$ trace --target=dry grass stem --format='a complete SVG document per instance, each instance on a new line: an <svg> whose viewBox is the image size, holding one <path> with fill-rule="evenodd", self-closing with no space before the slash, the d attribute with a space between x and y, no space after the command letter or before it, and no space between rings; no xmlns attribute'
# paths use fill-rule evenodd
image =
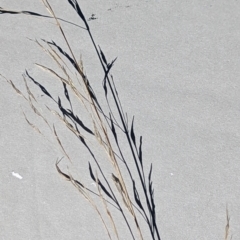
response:
<svg viewBox="0 0 240 240"><path fill-rule="evenodd" d="M232 235L230 238L229 234L230 236L230 218L228 210L228 207L226 207L226 219L227 223L225 227L225 240L231 240L232 239Z"/></svg>

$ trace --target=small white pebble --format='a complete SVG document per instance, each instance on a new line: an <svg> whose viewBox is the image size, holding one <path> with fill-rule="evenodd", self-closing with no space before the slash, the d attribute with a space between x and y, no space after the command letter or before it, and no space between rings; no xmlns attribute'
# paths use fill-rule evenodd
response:
<svg viewBox="0 0 240 240"><path fill-rule="evenodd" d="M171 173L169 174L172 176L175 174Z"/></svg>
<svg viewBox="0 0 240 240"><path fill-rule="evenodd" d="M22 179L23 178L20 174L13 172L12 171L12 175L15 177L19 179Z"/></svg>

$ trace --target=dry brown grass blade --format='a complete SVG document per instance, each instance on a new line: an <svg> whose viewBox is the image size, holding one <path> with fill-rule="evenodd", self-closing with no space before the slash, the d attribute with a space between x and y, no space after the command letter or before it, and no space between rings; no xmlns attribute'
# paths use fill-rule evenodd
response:
<svg viewBox="0 0 240 240"><path fill-rule="evenodd" d="M229 232L230 226L230 218L228 210L228 207L226 207L226 219L227 223L225 227L225 240L229 240L229 234L230 230ZM230 239L231 240L232 239L232 235Z"/></svg>
<svg viewBox="0 0 240 240"><path fill-rule="evenodd" d="M23 112L24 117L27 122L36 132L40 134L52 145L52 142L40 131L38 127L37 127L28 120L23 110L22 109L22 114ZM46 119L42 116L41 117L45 119L47 124L49 127L52 133L52 130Z"/></svg>
<svg viewBox="0 0 240 240"><path fill-rule="evenodd" d="M98 130L98 129L94 120L92 119L93 124L94 128L94 133L95 137L100 145L106 146L104 144L104 142L99 131Z"/></svg>
<svg viewBox="0 0 240 240"><path fill-rule="evenodd" d="M35 100L36 103L37 101L32 93L29 88L25 77L23 74L24 83L25 81L25 86L27 90L29 96Z"/></svg>
<svg viewBox="0 0 240 240"><path fill-rule="evenodd" d="M9 83L16 92L18 94L23 97L27 102L28 100L20 90L15 86L11 80L9 80L2 75L0 73L0 76L4 78L7 82L8 83Z"/></svg>
<svg viewBox="0 0 240 240"><path fill-rule="evenodd" d="M42 116L38 110L33 104L31 100L31 97L29 97L28 101L30 106L34 112L36 114L40 117L42 117Z"/></svg>
<svg viewBox="0 0 240 240"><path fill-rule="evenodd" d="M132 213L132 208L130 207L128 203L126 194L122 186L122 185L117 177L112 173L112 179L116 187L122 198L124 204L132 215L134 215L133 211Z"/></svg>
<svg viewBox="0 0 240 240"><path fill-rule="evenodd" d="M83 188L77 184L75 179L70 175L72 174L69 174L70 180L71 182L85 198L92 206L95 210L99 216L107 232L109 239L112 239L108 228L101 213L96 205L92 199L87 192L85 192Z"/></svg>
<svg viewBox="0 0 240 240"><path fill-rule="evenodd" d="M94 120L93 120L95 135L99 143L103 146L107 153L112 164L116 171L118 178L117 186L121 186L122 191L119 191L122 197L124 203L127 208L132 216L133 216L134 221L138 230L140 238L141 239L143 240L143 235L138 223L137 218L135 214L131 200L129 195L123 178L117 161L115 155L111 142L108 136L107 130L102 120L99 112L94 103L93 99L92 99L90 93L89 96L90 98L93 103L92 107L92 112L95 113L96 118L94 118L99 120L97 121L98 125L97 127ZM101 134L98 129L102 131L102 135L101 135ZM103 135L105 140L103 142L103 138L102 136Z"/></svg>
<svg viewBox="0 0 240 240"><path fill-rule="evenodd" d="M106 127L104 127L102 121L101 124L101 128L105 137L105 141L106 141L105 145L105 149L107 149L107 151L109 158L111 161L117 173L118 177L117 177L113 174L112 173L112 178L119 191L123 198L124 202L124 203L127 207L132 215L135 216L134 210L133 209L132 204L130 200L126 186L122 176L120 168L119 168L113 148L109 139Z"/></svg>
<svg viewBox="0 0 240 240"><path fill-rule="evenodd" d="M47 43L50 50L47 49L36 40L35 41L43 50L45 52L55 61L58 66L62 71L68 80L65 79L59 76L56 72L49 68L40 64L36 63L35 64L39 67L45 70L50 72L57 77L63 82L71 87L71 89L74 93L77 98L82 102L86 109L86 106L84 100L90 104L92 103L82 94L79 91L75 86L73 82L66 69L66 68L71 72L67 65L64 61L52 47L49 43ZM82 62L80 59L80 64L79 62L78 66L80 69L82 73L83 71L83 69ZM61 61L64 65L64 66L59 62ZM77 78L80 85L81 85L78 78Z"/></svg>
<svg viewBox="0 0 240 240"><path fill-rule="evenodd" d="M112 175L113 180L122 198L124 204L127 208L132 216L137 227L140 238L141 239L143 240L143 235L138 223L137 218L134 211L133 206L128 193L127 189L120 170L118 163L116 159L115 154L108 136L107 130L102 121L100 116L98 112L97 113L98 119L100 123L99 128L95 125L94 130L99 134L95 135L100 144L101 141L102 143L102 137L98 130L99 129L101 129L103 133L105 139L104 144L101 144L107 152L108 156L114 167L117 173L118 177L114 175ZM96 110L98 109L94 108L92 109L98 111Z"/></svg>
<svg viewBox="0 0 240 240"><path fill-rule="evenodd" d="M51 57L57 64L62 70L65 74L67 76L68 76L66 68L67 70L68 68L68 71L72 73L70 69L66 63L55 50L48 42L47 44L50 50L48 50L48 52ZM69 79L71 80L70 77Z"/></svg>
<svg viewBox="0 0 240 240"><path fill-rule="evenodd" d="M24 112L23 113L23 114L27 123L36 131L40 134L43 135L39 129L40 128L38 128L28 120Z"/></svg>
<svg viewBox="0 0 240 240"><path fill-rule="evenodd" d="M106 201L102 195L100 186L99 185L98 175L96 171L96 181L97 187L99 194L100 197L104 205L107 215L108 215L113 227L115 235L116 235L117 239L119 239L119 237L117 229L112 216L107 206L107 205Z"/></svg>
<svg viewBox="0 0 240 240"><path fill-rule="evenodd" d="M66 119L67 118L63 118L59 113L54 110L51 109L47 106L46 106L49 111L53 114L57 116L61 121L61 122L65 124L69 130L73 132L77 137L82 137L80 138L86 139L85 136L84 136L78 131L74 128L72 124L69 123Z"/></svg>
<svg viewBox="0 0 240 240"><path fill-rule="evenodd" d="M52 130L47 120L46 119L38 110L33 104L31 100L31 97L29 96L28 102L32 110L33 110L35 114L39 116L39 117L43 119L43 120L47 125L51 131L52 131Z"/></svg>
<svg viewBox="0 0 240 240"><path fill-rule="evenodd" d="M35 65L44 70L49 72L59 79L60 79L60 81L65 83L65 84L69 85L69 82L65 79L58 75L56 72L49 68L40 64L35 63Z"/></svg>
<svg viewBox="0 0 240 240"><path fill-rule="evenodd" d="M64 39L66 43L74 61L74 62L76 65L78 73L79 73L84 81L85 88L88 94L87 94L90 98L92 106L93 106L94 110L93 112L97 113L98 119L101 119L99 115L98 111L93 99L91 97L91 93L90 95L89 89L85 80L86 80L86 76L84 74L81 69L82 69L78 64L78 63L73 52L71 48L64 32L53 10L47 0L42 0L42 1L46 8L53 17L54 17L58 27L59 28Z"/></svg>
<svg viewBox="0 0 240 240"><path fill-rule="evenodd" d="M59 55L52 47L47 41L47 44L49 48L50 49L45 48L42 44L40 44L38 40L34 40L30 39L29 40L33 41L47 54L55 61L60 68L64 67L61 65L64 64L65 67L70 71L70 70L67 65L64 61ZM60 64L60 60L62 63L63 64ZM45 41L44 39L43 41Z"/></svg>
<svg viewBox="0 0 240 240"><path fill-rule="evenodd" d="M60 56L50 44L48 41L47 44L49 48L50 49L47 49L38 43L44 50L55 62L67 77L69 81L72 81L67 72L67 69L72 75L72 72L66 63L63 58L60 57Z"/></svg>
<svg viewBox="0 0 240 240"><path fill-rule="evenodd" d="M62 150L65 155L69 160L71 162L72 164L72 162L69 156L66 152L65 149L64 149L62 144L58 136L54 125L53 126L53 131L58 143L60 146Z"/></svg>
<svg viewBox="0 0 240 240"><path fill-rule="evenodd" d="M80 93L74 85L72 80L71 79L63 66L59 66L67 77L69 79L67 80L57 74L56 72L49 68L40 64L35 63L36 66L40 67L40 68L49 72L59 79L62 82L70 86L71 89L74 93L81 101L83 103L85 102L82 100L88 101L86 102L90 103L88 99L82 94ZM85 103L84 105L86 106Z"/></svg>
<svg viewBox="0 0 240 240"><path fill-rule="evenodd" d="M64 38L69 50L70 51L76 65L78 69L77 69L79 74L80 74L83 79L85 79L86 78L83 72L82 71L83 68L80 66L76 60L75 55L74 55L66 37L62 28L58 20L55 15L55 14L47 0L42 0L42 1L47 9L54 18L55 18L57 25L59 28ZM100 118L100 117L96 107L94 101L91 97L91 95L85 81L83 81L85 86L85 91L86 89L87 94L90 98L91 101L89 103L93 106L94 110L93 112L95 112L98 116L99 120ZM71 84L71 88L78 98L83 102L82 98L86 98L84 96L80 94L78 90L77 90L73 84ZM84 102L85 108L86 106Z"/></svg>
<svg viewBox="0 0 240 240"><path fill-rule="evenodd" d="M65 124L69 130L73 132L76 136L82 138L82 139L86 139L82 134L73 127L73 125L69 123L66 119L62 119L62 122L63 120Z"/></svg>
<svg viewBox="0 0 240 240"><path fill-rule="evenodd" d="M61 159L56 161L55 166L58 172L65 180L70 181L71 180L69 176L61 171L58 165L62 159L61 157Z"/></svg>
<svg viewBox="0 0 240 240"><path fill-rule="evenodd" d="M75 63L78 68L79 69L77 69L79 73L82 77L83 78L85 78L85 76L81 70L77 63L77 61L73 52L68 41L64 32L62 28L60 23L59 23L58 19L55 14L53 10L47 0L42 0L43 3L48 11L54 18L57 24L58 28L59 28L64 39L67 45L70 52Z"/></svg>

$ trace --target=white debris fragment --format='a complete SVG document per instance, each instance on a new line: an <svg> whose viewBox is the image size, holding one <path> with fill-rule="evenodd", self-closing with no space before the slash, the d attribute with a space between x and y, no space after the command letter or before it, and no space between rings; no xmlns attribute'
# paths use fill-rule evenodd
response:
<svg viewBox="0 0 240 240"><path fill-rule="evenodd" d="M175 174L171 173L169 174L172 176Z"/></svg>
<svg viewBox="0 0 240 240"><path fill-rule="evenodd" d="M94 182L92 182L91 185L94 185L92 186L96 187L96 183Z"/></svg>
<svg viewBox="0 0 240 240"><path fill-rule="evenodd" d="M19 179L22 179L23 178L20 174L13 172L12 171L12 175L15 177Z"/></svg>

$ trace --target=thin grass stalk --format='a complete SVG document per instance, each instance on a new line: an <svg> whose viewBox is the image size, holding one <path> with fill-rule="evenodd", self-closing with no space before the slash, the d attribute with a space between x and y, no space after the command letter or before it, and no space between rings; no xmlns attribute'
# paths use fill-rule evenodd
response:
<svg viewBox="0 0 240 240"><path fill-rule="evenodd" d="M111 235L108 228L106 223L105 222L103 217L98 208L90 196L82 189L81 188L78 184L77 185L75 181L72 177L70 173L69 175L71 183L79 190L79 191L90 203L93 207L99 216L107 232L109 239L111 239L112 240Z"/></svg>
<svg viewBox="0 0 240 240"><path fill-rule="evenodd" d="M230 240L232 239L232 235L230 239L229 239L230 231L230 218L228 208L228 206L226 206L226 223L227 221L225 228L225 236L224 240Z"/></svg>
<svg viewBox="0 0 240 240"><path fill-rule="evenodd" d="M112 216L107 206L106 201L103 197L101 191L101 187L100 189L99 182L97 172L94 174L96 174L97 184L98 191L101 199L102 201L107 214L109 217L110 221L112 224L115 234L117 238L118 239L119 239L119 235L115 224Z"/></svg>

